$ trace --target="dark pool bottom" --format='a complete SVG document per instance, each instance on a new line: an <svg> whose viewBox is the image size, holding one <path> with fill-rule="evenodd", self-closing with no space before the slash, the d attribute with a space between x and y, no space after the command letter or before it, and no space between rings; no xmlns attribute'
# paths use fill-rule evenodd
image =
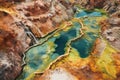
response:
<svg viewBox="0 0 120 80"><path fill-rule="evenodd" d="M63 55L65 52L65 50L64 50L68 41L74 38L75 38L77 33L75 32L77 32L75 28L71 28L70 30L66 32L62 32L59 38L55 40L55 43L57 46L55 49L54 53L56 53L60 55Z"/></svg>
<svg viewBox="0 0 120 80"><path fill-rule="evenodd" d="M92 49L91 45L92 47L92 43L91 43L85 39L79 39L71 43L71 46L77 50L78 51L81 58L84 58L90 55L88 54L90 53Z"/></svg>

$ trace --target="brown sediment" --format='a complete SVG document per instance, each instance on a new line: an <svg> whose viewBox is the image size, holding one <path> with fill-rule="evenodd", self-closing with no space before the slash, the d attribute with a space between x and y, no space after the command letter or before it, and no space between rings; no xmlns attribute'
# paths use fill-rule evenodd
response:
<svg viewBox="0 0 120 80"><path fill-rule="evenodd" d="M53 64L56 66L52 69L50 69L43 74L44 75L39 75L35 76L35 79L33 80L46 80L46 77L50 76L52 74L48 74L49 72L50 71L51 71L57 68L58 67L63 68L72 75L78 79L76 80L86 80L90 79L97 80L102 80L103 78L103 76L101 72L99 71L94 71L96 70L93 71L89 65L89 61L85 66L82 66L82 63L81 62L85 63L82 61L79 62L78 60L78 63L74 63L70 61L66 60L63 58L62 59L60 63L59 62L59 61L55 63L57 64ZM81 64L77 64L80 63L81 63Z"/></svg>
<svg viewBox="0 0 120 80"><path fill-rule="evenodd" d="M104 2L107 0L101 0L97 1L95 0L90 0L89 4L90 2L90 7L93 6L93 8L102 8L104 6Z"/></svg>
<svg viewBox="0 0 120 80"><path fill-rule="evenodd" d="M9 31L4 30L4 29L6 25L2 25L0 23L0 26L2 26L2 27L0 35L0 58L1 56L0 61L0 71L1 71L0 75L0 79L3 80L8 80L15 79L15 77L17 77L19 75L22 68L21 65L22 61L22 57L19 57L23 54L21 53L22 51L20 49L21 45L20 44L18 40L17 42L16 38L15 40L16 36L14 32L12 32L12 30L7 27L7 29L11 30ZM12 74L11 72L12 70Z"/></svg>
<svg viewBox="0 0 120 80"><path fill-rule="evenodd" d="M94 0L74 0L74 3L77 4L82 7L86 9L91 10L96 8L103 9L107 12L109 13L107 14L111 14L109 15L116 13L114 12L118 12L120 9L120 0L96 0L98 1Z"/></svg>
<svg viewBox="0 0 120 80"><path fill-rule="evenodd" d="M71 18L72 18L73 14L73 10L72 10L71 6L68 5L67 7L61 4L60 1L52 0L54 1L43 1L45 0L41 1L37 0L36 1L32 1L32 2L25 3L15 6L15 10L17 11L17 17L18 15L17 19L21 19L20 20L25 26L29 27L29 28L35 36L36 37L43 37L47 35L49 33L53 31L57 28L58 28L58 25L62 22Z"/></svg>
<svg viewBox="0 0 120 80"><path fill-rule="evenodd" d="M107 20L104 20L99 23L101 27L101 33L109 28L110 26Z"/></svg>
<svg viewBox="0 0 120 80"><path fill-rule="evenodd" d="M14 19L9 14L4 12L0 12L1 19L0 22L0 79L3 80L14 80L20 73L22 69L22 65L23 61L22 60L23 54L25 50L25 48L27 48L28 47L30 42L27 43L26 40L27 39L25 35L26 35L23 29L21 28L20 28L14 24ZM19 34L19 31L21 31L21 34Z"/></svg>
<svg viewBox="0 0 120 80"><path fill-rule="evenodd" d="M92 56L96 56L96 57L100 56L106 47L106 43L102 40L104 39L98 38L97 38L93 47L92 53L91 51Z"/></svg>
<svg viewBox="0 0 120 80"><path fill-rule="evenodd" d="M104 4L106 0L98 0L100 1L92 0L74 0L74 3L79 5L89 10L96 8L103 8L104 6Z"/></svg>
<svg viewBox="0 0 120 80"><path fill-rule="evenodd" d="M119 44L120 46L120 40L119 42L120 38L119 36L120 34L120 26L119 28L120 24L120 19L118 15L119 15L119 12L116 12L116 13L112 15L108 18L106 19L108 20L103 21L100 23L101 27L101 33L102 35L114 48L119 50L120 49Z"/></svg>
<svg viewBox="0 0 120 80"><path fill-rule="evenodd" d="M113 57L113 61L115 65L117 71L117 75L116 73L117 76L117 79L115 80L119 80L120 78L120 52L116 53L114 53L112 57Z"/></svg>
<svg viewBox="0 0 120 80"><path fill-rule="evenodd" d="M92 53L94 55L98 54L98 50L96 48L97 46L100 42L99 38L97 38L94 45Z"/></svg>

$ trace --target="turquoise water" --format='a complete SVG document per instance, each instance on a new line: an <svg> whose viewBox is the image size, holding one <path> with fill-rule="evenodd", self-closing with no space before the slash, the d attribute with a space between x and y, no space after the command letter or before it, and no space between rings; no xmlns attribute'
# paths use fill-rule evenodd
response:
<svg viewBox="0 0 120 80"><path fill-rule="evenodd" d="M76 40L76 41L71 43L71 46L76 49L79 53L80 57L84 58L88 56L91 50L91 46L90 42L85 39L80 39Z"/></svg>
<svg viewBox="0 0 120 80"><path fill-rule="evenodd" d="M41 68L41 66L44 66L45 65L44 61L42 57L45 55L46 55L50 58L46 61L51 62L61 55L63 55L65 52L65 50L64 50L66 46L66 45L69 40L74 38L78 36L76 35L79 34L78 32L80 28L80 24L77 22L75 22L75 24L72 28L67 31L61 31L59 36L53 37L51 38L47 41L41 45L37 46L32 48L26 52L26 60L25 60L27 64L25 67L29 67L29 70L24 69L23 72L24 73L20 76L24 79L30 75L32 73ZM54 45L55 46L50 46L52 45L48 43L52 42Z"/></svg>
<svg viewBox="0 0 120 80"><path fill-rule="evenodd" d="M31 48L30 50L26 52L26 60L25 60L27 64L25 67L27 67L30 69L26 69L24 68L23 72L20 77L24 80L32 73L41 68L41 66L45 66L45 62L43 58L44 58L45 54L48 58L47 60L47 58L45 59L49 62L51 62L57 58L61 55L65 54L65 51L66 45L70 40L79 36L80 35L80 31L81 25L77 22L72 22L74 23L72 28L67 31L62 31L59 33L60 35L56 37L55 36L51 38L47 41L41 45ZM98 33L99 27L100 26L96 25L96 20L92 18L88 19L89 18L85 18L83 21L83 24L85 24L87 28L88 26L88 32L85 32L84 36L71 43L71 47L75 48L79 53L80 57L84 58L88 56L89 56L90 53L92 49L92 47L96 39L99 35ZM89 13L82 10L82 11L79 12L75 14L76 19L77 18L88 17L94 16L93 17L97 16L97 17L101 16L101 13L99 12L89 12ZM53 45L52 47L51 44L48 43L51 43L52 41ZM89 31L90 30L92 29L92 31Z"/></svg>
<svg viewBox="0 0 120 80"><path fill-rule="evenodd" d="M66 46L66 43L71 39L76 37L76 30L74 29L70 29L70 30L66 32L62 32L59 38L57 40L56 38L55 44L58 46L55 48L55 52L53 53L58 53L59 55L63 55L65 52L65 50L64 50Z"/></svg>
<svg viewBox="0 0 120 80"><path fill-rule="evenodd" d="M79 12L74 16L78 18L79 17L83 17L87 16L87 13L84 11L80 11L82 12Z"/></svg>
<svg viewBox="0 0 120 80"><path fill-rule="evenodd" d="M92 45L93 47L95 40L96 42L96 38L99 36L97 35L96 34L92 32L89 32L84 35L87 35L89 39L88 39L85 37L84 36L80 38L75 41L74 40L71 44L71 46L77 50L81 58L85 58L88 57L92 49ZM95 37L95 35L96 35L96 36Z"/></svg>
<svg viewBox="0 0 120 80"><path fill-rule="evenodd" d="M75 17L79 18L84 17L98 17L102 16L102 13L94 11L95 12L89 12L82 10L81 10L75 14Z"/></svg>
<svg viewBox="0 0 120 80"><path fill-rule="evenodd" d="M55 48L55 52L53 53L56 53L60 55L63 55L65 53L65 49L67 42L68 42L72 39L80 35L79 31L81 27L81 25L77 22L72 23L74 24L72 28L67 31L62 31L60 32L60 36L56 39L54 43L58 46Z"/></svg>
<svg viewBox="0 0 120 80"><path fill-rule="evenodd" d="M75 41L72 42L71 45L73 48L77 50L80 56L80 57L84 58L88 56L89 56L90 53L92 49L92 45L93 46L95 41L97 40L95 39L99 37L99 29L100 29L99 25L96 25L96 19L94 18L90 18L93 17L98 17L102 16L100 12L86 12L82 10L76 14L75 17L77 18L88 17L84 19L83 20L83 24L87 26L85 27L89 27L88 28L87 32L85 32L84 36L80 38Z"/></svg>
<svg viewBox="0 0 120 80"><path fill-rule="evenodd" d="M46 54L47 48L47 46L43 45L39 46L38 46L31 49L26 53L26 60L25 60L27 64L25 65L30 68L28 69L30 70L23 70L23 74L21 76L23 79L27 77L33 72L37 69L40 68L40 65L43 64L43 61L41 57L45 54Z"/></svg>

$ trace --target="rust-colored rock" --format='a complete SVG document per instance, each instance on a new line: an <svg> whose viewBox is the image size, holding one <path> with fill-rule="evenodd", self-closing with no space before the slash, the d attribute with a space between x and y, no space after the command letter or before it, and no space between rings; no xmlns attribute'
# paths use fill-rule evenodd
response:
<svg viewBox="0 0 120 80"><path fill-rule="evenodd" d="M15 8L17 12L17 16L19 16L16 18L20 19L20 20L25 26L29 27L29 28L36 37L42 37L46 35L51 32L57 28L58 28L58 26L62 21L67 20L71 18L72 18L73 14L73 8L72 10L71 5L65 6L64 5L62 2L55 0L36 0L36 1L25 3L22 4L15 7Z"/></svg>
<svg viewBox="0 0 120 80"><path fill-rule="evenodd" d="M120 52L118 53L113 54L113 59L116 66L117 72L118 70L117 75L117 80L119 80L120 78Z"/></svg>
<svg viewBox="0 0 120 80"><path fill-rule="evenodd" d="M67 63L63 63L60 67L60 68L61 68L65 69L67 72L73 76L73 78L77 78L75 79L68 78L71 80L90 80L88 79L97 80L102 80L103 78L102 73L98 71L96 72L92 71L90 67L91 66L84 66L83 68L79 66L79 68L77 65L77 67L74 65L70 65L72 64L65 62ZM47 79L52 80L54 79L51 79L50 75L51 76L52 76L54 72L55 69L58 68L59 68L59 67L55 67L57 68L53 69L51 69L43 73L45 74L42 75L38 75L40 76L36 75L34 80L49 80ZM58 72L59 74L59 69ZM73 67L70 67L71 66ZM64 77L63 78L64 80Z"/></svg>
<svg viewBox="0 0 120 80"><path fill-rule="evenodd" d="M26 39L30 39L23 35L26 35L23 29L21 28L20 28L14 24L14 19L8 14L4 12L0 12L1 19L0 22L0 80L14 80L20 73L22 69L23 60L22 62L23 52L26 50L24 49L28 47L30 42L29 43L29 40L27 44ZM21 34L19 34L19 31L21 31Z"/></svg>

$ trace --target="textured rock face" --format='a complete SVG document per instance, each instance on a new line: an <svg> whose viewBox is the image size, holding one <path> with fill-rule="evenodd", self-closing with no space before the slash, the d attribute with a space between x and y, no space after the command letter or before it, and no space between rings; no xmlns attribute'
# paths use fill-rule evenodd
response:
<svg viewBox="0 0 120 80"><path fill-rule="evenodd" d="M119 43L120 39L120 17L119 16L120 12L116 12L112 15L111 16L111 17L107 19L107 22L105 22L108 26L107 27L105 26L102 27L106 27L105 31L103 31L102 36L103 34L103 38L104 36L109 42L112 46L119 50L120 48L119 44L120 46L120 41Z"/></svg>
<svg viewBox="0 0 120 80"><path fill-rule="evenodd" d="M53 0L46 0L48 1L44 0L35 0L37 1L25 3L21 5L19 5L14 9L16 9L18 13L17 17L18 15L18 19L20 19L20 20L25 26L29 27L29 29L33 32L36 37L42 37L56 29L59 24L63 21L70 19L73 15L73 9L69 6L64 6L64 4L62 3L59 2L61 1Z"/></svg>
<svg viewBox="0 0 120 80"><path fill-rule="evenodd" d="M106 1L105 1L103 9L104 8L108 13L112 14L120 10L120 0L108 0Z"/></svg>
<svg viewBox="0 0 120 80"><path fill-rule="evenodd" d="M21 66L22 60L22 56L21 58L22 53L21 53L22 51L20 50L20 46L19 42L15 39L15 34L8 31L4 31L4 27L2 30L1 28L0 39L0 79L3 80L9 80L13 79L11 80L15 79L20 72L22 68ZM2 27L4 26L2 25L1 25Z"/></svg>
<svg viewBox="0 0 120 80"><path fill-rule="evenodd" d="M115 48L119 50L120 48L119 44L120 46L120 41L119 43L120 39L120 27L114 27L106 30L105 29L105 33L104 31L103 36L105 36L105 38L109 41L111 45L115 47Z"/></svg>
<svg viewBox="0 0 120 80"><path fill-rule="evenodd" d="M53 70L50 70L47 72L46 73L44 76L38 79L37 78L34 80L62 80L60 79L65 80L75 80L75 77L72 75L66 70L62 68L57 68Z"/></svg>
<svg viewBox="0 0 120 80"><path fill-rule="evenodd" d="M115 12L119 11L120 9L120 0L74 0L75 2L75 4L79 4L83 7L90 10L96 8L102 8L108 12L108 13L113 14Z"/></svg>
<svg viewBox="0 0 120 80"><path fill-rule="evenodd" d="M98 1L94 0L74 0L75 2L75 4L81 4L79 5L87 9L102 8L104 6L104 2L107 0L96 0Z"/></svg>
<svg viewBox="0 0 120 80"><path fill-rule="evenodd" d="M21 66L22 62L22 58L15 52L9 51L10 52L4 51L0 51L0 58L1 56L0 61L0 79L3 80L13 80L20 74L22 67Z"/></svg>
<svg viewBox="0 0 120 80"><path fill-rule="evenodd" d="M0 0L0 2L12 2L13 1L17 2L26 1L24 0Z"/></svg>
<svg viewBox="0 0 120 80"><path fill-rule="evenodd" d="M0 7L7 7L7 8L13 5L15 4L13 3L22 2L26 0L0 0Z"/></svg>
<svg viewBox="0 0 120 80"><path fill-rule="evenodd" d="M0 14L1 18L0 25L0 80L13 80L20 74L22 67L23 62L22 58L23 56L23 52L25 51L25 47L26 49L29 45L30 41L26 42L28 38L24 35L26 35L23 29L21 28L20 28L14 24L14 19L8 14L4 12L1 12Z"/></svg>

